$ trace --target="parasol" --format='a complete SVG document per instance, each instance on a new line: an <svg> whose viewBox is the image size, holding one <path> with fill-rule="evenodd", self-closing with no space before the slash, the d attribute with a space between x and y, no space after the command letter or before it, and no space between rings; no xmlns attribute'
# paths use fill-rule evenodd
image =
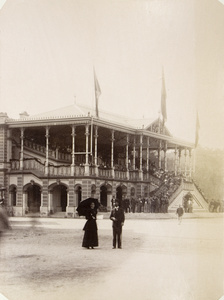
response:
<svg viewBox="0 0 224 300"><path fill-rule="evenodd" d="M95 204L95 208L98 209L100 205L100 202L99 204L98 199L94 198L88 198L86 199L81 201L78 206L77 209L76 209L80 217L81 216L86 216L86 211L90 209L90 204L93 203Z"/></svg>

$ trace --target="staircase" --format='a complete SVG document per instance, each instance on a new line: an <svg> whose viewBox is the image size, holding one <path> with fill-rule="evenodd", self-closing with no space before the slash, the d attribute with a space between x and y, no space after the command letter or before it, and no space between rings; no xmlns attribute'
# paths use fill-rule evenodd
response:
<svg viewBox="0 0 224 300"><path fill-rule="evenodd" d="M195 184L192 182L182 182L178 189L175 192L170 198L169 201L169 205L168 212L175 212L179 205L183 205L183 198L186 194L190 192L192 196L193 200L193 212L207 212L209 211L208 206L208 204L205 199L199 191Z"/></svg>

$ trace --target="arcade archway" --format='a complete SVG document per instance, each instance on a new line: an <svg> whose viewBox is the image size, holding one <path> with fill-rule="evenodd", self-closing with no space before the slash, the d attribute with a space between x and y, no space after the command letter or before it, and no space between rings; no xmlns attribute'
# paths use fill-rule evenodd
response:
<svg viewBox="0 0 224 300"><path fill-rule="evenodd" d="M79 205L82 199L82 189L81 185L76 185L75 188L75 202L77 206Z"/></svg>
<svg viewBox="0 0 224 300"><path fill-rule="evenodd" d="M52 187L52 207L54 212L64 212L66 211L67 203L67 186L63 185L64 184L60 184Z"/></svg>
<svg viewBox="0 0 224 300"><path fill-rule="evenodd" d="M31 184L26 187L27 197L27 203L28 211L32 213L40 212L41 200L41 189L39 185L33 184Z"/></svg>
<svg viewBox="0 0 224 300"><path fill-rule="evenodd" d="M102 206L107 207L107 188L104 184L102 187L101 185L100 192L100 201L101 205L104 205Z"/></svg>
<svg viewBox="0 0 224 300"><path fill-rule="evenodd" d="M123 198L123 197L127 195L127 190L126 186L122 185L119 185L116 189L116 199L117 199L121 202Z"/></svg>

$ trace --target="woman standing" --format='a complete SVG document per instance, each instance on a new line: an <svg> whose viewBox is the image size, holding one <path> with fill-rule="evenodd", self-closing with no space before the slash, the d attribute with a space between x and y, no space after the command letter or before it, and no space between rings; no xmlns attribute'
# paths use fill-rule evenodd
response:
<svg viewBox="0 0 224 300"><path fill-rule="evenodd" d="M90 207L87 211L86 216L87 221L83 229L85 231L83 239L82 247L90 248L94 249L93 248L98 246L98 237L96 220L97 210L95 209L95 205L93 201L90 205Z"/></svg>

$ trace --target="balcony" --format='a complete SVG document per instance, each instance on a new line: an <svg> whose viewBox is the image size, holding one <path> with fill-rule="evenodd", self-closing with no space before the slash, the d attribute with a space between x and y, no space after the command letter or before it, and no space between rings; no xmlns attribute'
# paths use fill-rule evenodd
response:
<svg viewBox="0 0 224 300"><path fill-rule="evenodd" d="M32 171L37 175L46 176L44 175L51 176L58 176L69 177L73 176L77 177L92 176L96 176L96 166L89 166L89 173L85 174L85 165L74 166L74 174L72 174L72 169L70 164L57 166L49 164L48 167L48 171L46 175L46 168L44 164L40 160L33 158L29 159L24 159L23 164L23 171ZM132 171L115 170L103 168L98 168L98 178L106 179L127 180L136 181L140 181L140 175L138 170ZM152 183L159 186L161 183L160 179L148 173L143 173L143 181L146 182ZM20 160L11 160L10 165L11 172L16 171L20 171Z"/></svg>

